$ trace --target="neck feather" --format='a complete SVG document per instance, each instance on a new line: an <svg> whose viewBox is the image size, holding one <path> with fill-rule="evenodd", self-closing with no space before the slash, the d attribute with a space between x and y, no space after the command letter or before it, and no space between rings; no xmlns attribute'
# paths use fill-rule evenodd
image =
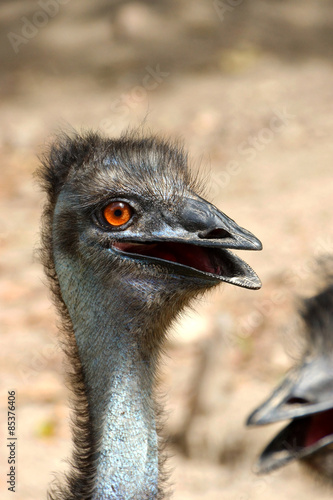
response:
<svg viewBox="0 0 333 500"><path fill-rule="evenodd" d="M82 368L89 413L89 418L94 447L92 451L94 475L90 487L92 500L113 499L121 500L162 498L160 491L160 479L158 451L158 439L156 430L153 388L159 349L164 336L157 320L161 307L142 307L142 294L138 289L142 284L124 280L125 284L121 284L117 278L108 277L106 282L95 272L75 261L65 260L59 255L56 266L62 297L67 307L73 326L78 355ZM140 301L132 299L132 295L141 297ZM147 298L147 284L145 283L145 292Z"/></svg>

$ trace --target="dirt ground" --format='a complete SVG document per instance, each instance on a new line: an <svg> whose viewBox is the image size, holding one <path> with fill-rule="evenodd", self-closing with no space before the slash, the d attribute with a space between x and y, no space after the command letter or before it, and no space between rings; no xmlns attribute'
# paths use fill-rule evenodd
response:
<svg viewBox="0 0 333 500"><path fill-rule="evenodd" d="M254 475L256 457L281 424L251 430L243 426L247 416L269 393L298 355L299 347L295 323L295 298L310 295L316 288L315 258L333 251L332 211L333 103L333 5L329 0L261 1L136 1L52 1L53 9L43 16L42 1L0 1L1 64L0 85L0 157L1 161L0 260L1 329L0 342L0 497L31 500L43 498L54 472L62 469L70 448L67 401L61 354L57 340L56 318L37 256L39 221L43 198L32 176L40 154L54 132L61 130L96 128L113 137L129 126L141 126L165 136L181 137L191 153L193 168L201 168L206 178L208 197L222 210L261 239L265 250L242 255L263 280L262 290L252 291L224 285L199 300L171 333L159 379L168 415L164 433L170 437L170 474L174 500L306 500L331 498L333 493L295 463L268 476ZM17 396L17 494L7 491L7 391L15 389Z"/></svg>

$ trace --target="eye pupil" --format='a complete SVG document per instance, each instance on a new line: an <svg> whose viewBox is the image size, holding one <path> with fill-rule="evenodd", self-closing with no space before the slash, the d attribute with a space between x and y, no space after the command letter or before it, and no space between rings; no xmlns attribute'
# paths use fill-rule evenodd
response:
<svg viewBox="0 0 333 500"><path fill-rule="evenodd" d="M131 206L127 202L115 201L106 206L103 211L103 215L106 222L111 226L121 226L127 223L131 219L133 211Z"/></svg>

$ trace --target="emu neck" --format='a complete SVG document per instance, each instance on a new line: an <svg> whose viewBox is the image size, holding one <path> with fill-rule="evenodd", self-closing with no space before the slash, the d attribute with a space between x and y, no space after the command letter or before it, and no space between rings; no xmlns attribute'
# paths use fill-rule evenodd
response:
<svg viewBox="0 0 333 500"><path fill-rule="evenodd" d="M153 499L158 497L158 450L153 397L153 384L159 344L163 336L156 325L156 318L152 319L143 304L132 298L131 292L135 298L135 283L110 277L103 281L102 276L78 262L62 261L60 255L56 262L56 267L62 294L72 321L79 355L82 366L90 411L90 420L97 451L95 458L96 473L93 486L93 500L111 499L124 500ZM151 341L148 350L147 345L148 339L156 339L155 343ZM141 296L137 289L136 295Z"/></svg>

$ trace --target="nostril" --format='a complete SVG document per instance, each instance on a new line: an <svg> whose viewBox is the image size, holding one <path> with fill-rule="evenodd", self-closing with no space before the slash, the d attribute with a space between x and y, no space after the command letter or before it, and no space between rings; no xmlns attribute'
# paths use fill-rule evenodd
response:
<svg viewBox="0 0 333 500"><path fill-rule="evenodd" d="M309 404L311 403L307 400L303 398L299 397L290 397L286 402L286 404L293 405L298 404L302 405Z"/></svg>
<svg viewBox="0 0 333 500"><path fill-rule="evenodd" d="M215 228L215 229L203 231L199 232L198 235L200 238L211 239L220 239L232 237L230 233L224 229L222 228Z"/></svg>

